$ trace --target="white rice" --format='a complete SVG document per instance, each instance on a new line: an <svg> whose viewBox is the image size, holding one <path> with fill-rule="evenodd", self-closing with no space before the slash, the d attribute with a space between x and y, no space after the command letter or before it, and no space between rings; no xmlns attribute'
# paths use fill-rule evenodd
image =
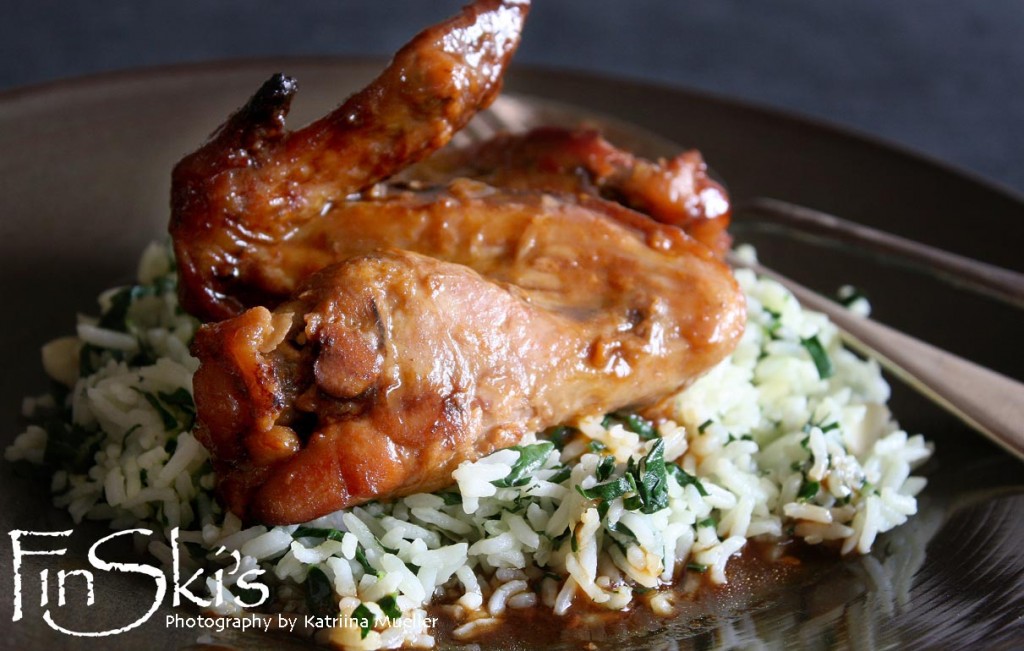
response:
<svg viewBox="0 0 1024 651"><path fill-rule="evenodd" d="M876 537L914 515L925 480L910 474L932 451L922 438L901 431L884 406L890 392L874 361L864 361L842 347L836 329L820 314L803 310L784 287L740 269L735 274L748 299L748 328L735 352L674 400L672 419L657 423L654 438L620 418L583 418L561 449L532 441L459 466L453 474L453 488L434 495L413 495L389 504L373 503L320 518L306 527L242 527L237 517L223 513L211 494L214 480L205 450L191 433L191 376L197 366L187 347L198 324L177 307L173 266L165 247L153 244L143 255L136 289L105 292L101 299L104 319L82 319L75 339L64 338L44 347L44 367L53 378L70 386L63 406L45 398L26 402L26 411L59 416L74 430L70 440L91 450L91 457L64 462L53 478L54 501L76 519L101 518L120 528L141 524L180 530L179 540L203 543L212 564L218 547L239 551L239 571L260 567L279 580L279 607L291 611L305 610L301 592L289 586L308 581L314 567L327 577L341 617L363 608L381 618L369 631L345 624L324 634L335 644L356 649L434 645L425 609L438 594L447 594L458 614L453 636L462 641L496 625L507 610L542 605L562 615L579 599L612 609L627 608L641 591L656 589L647 599L656 614L673 613L672 594L659 590L686 572L700 572L715 584L727 581L729 560L753 537L799 537L812 544L833 541L845 553L867 553ZM69 436L33 423L5 452L7 460L43 464L54 439ZM633 489L601 493L617 482L642 482L647 473L661 477L660 498L639 505ZM219 614L241 614L229 574ZM519 483L505 481L529 456L535 463ZM401 610L401 621L383 618L385 599ZM78 369L83 345L91 350L91 368ZM153 554L169 561L168 545L152 543ZM821 355L831 363L831 376L823 371ZM659 476L658 454L670 471ZM123 320L109 317L124 308Z"/></svg>

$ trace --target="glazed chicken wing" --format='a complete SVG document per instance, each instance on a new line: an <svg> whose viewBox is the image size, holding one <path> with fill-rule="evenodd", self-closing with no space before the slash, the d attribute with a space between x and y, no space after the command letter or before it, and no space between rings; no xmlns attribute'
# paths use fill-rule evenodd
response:
<svg viewBox="0 0 1024 651"><path fill-rule="evenodd" d="M182 303L186 310L204 319L221 319L239 313L243 308L263 303L260 289L238 275L238 259L254 249L265 248L288 238L294 228L315 218L336 203L385 179L446 144L478 110L489 105L498 94L506 64L518 46L522 25L529 8L529 0L478 0L450 19L423 31L399 51L383 74L329 115L295 132L285 131L285 119L297 87L293 79L276 74L196 152L184 158L173 170L171 232L180 275Z"/></svg>
<svg viewBox="0 0 1024 651"><path fill-rule="evenodd" d="M376 208L350 200L362 190L364 200L375 200L382 190L378 184L440 147L499 91L503 69L516 46L527 6L524 2L479 1L452 19L425 31L403 48L380 77L328 116L300 130L287 133L283 123L297 86L293 80L276 74L204 146L178 163L173 173L171 231L179 267L182 305L190 312L206 320L224 319L254 305L274 306L287 297L298 282L328 262L389 243L364 230L385 219L394 234L417 226L394 216L394 201L384 208L379 219L364 217ZM660 165L617 149L594 132L542 129L523 136L500 136L478 148L439 155L402 176L443 187L453 179L466 176L511 189L595 195L620 201L663 222L684 229L720 254L728 244L729 204L723 189L708 177L700 154L691 151ZM391 242L398 246L445 257L432 250ZM444 204L448 199L427 192L429 198ZM472 266L472 257L455 260ZM364 242L362 250L351 242Z"/></svg>
<svg viewBox="0 0 1024 651"><path fill-rule="evenodd" d="M652 163L619 151L591 132L551 131L498 139L473 152L448 154L384 183L441 145L497 92L502 71L517 42L526 3L479 0L454 18L417 36L378 79L325 119L290 134L283 125L295 84L281 75L272 79L200 149L180 162L174 171L171 224L185 308L206 320L192 347L201 364L194 378L198 437L211 452L220 494L232 511L248 519L277 524L303 521L371 499L385 499L446 485L457 464L519 442L532 433L587 415L651 404L689 384L731 352L743 331L744 301L730 270L715 254L723 244L729 206L722 189L707 178L698 154L688 154L668 163Z"/></svg>

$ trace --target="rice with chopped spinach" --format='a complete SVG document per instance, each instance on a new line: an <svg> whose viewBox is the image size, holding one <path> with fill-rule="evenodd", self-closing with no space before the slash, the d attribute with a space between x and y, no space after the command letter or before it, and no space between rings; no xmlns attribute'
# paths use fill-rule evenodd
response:
<svg viewBox="0 0 1024 651"><path fill-rule="evenodd" d="M735 353L674 399L674 420L653 423L632 412L589 418L541 434L519 445L458 466L450 489L346 509L299 526L247 527L216 503L208 454L191 432L195 420L191 378L198 364L187 349L198 324L177 305L174 265L165 245L153 244L143 253L136 285L109 290L100 296L100 318L79 317L76 336L57 340L43 347L44 368L67 391L26 401L24 411L31 424L4 453L9 461L24 460L51 468L54 501L75 519L106 519L115 530L142 525L166 532L180 527L179 541L203 552L187 560L197 566L224 561L211 550L238 550L242 559L212 612L224 615L242 615L243 590L233 589L235 579L248 570L264 568L277 611L334 615L342 625L303 632L341 646L366 649L435 645L425 607L440 599L455 622L454 638L468 639L499 624L506 610L543 607L562 615L581 600L616 611L643 600L659 615L672 615L674 593L663 589L686 573L700 573L716 584L727 581L727 564L753 538L799 538L811 544L831 541L844 552L868 553L877 535L901 524L918 509L915 497L926 483L910 471L930 455L930 445L900 429L885 405L890 392L875 361L860 359L842 346L835 329L823 315L802 309L785 287L741 269L735 273L748 301L748 327ZM167 542L151 542L148 551L167 563L172 555Z"/></svg>

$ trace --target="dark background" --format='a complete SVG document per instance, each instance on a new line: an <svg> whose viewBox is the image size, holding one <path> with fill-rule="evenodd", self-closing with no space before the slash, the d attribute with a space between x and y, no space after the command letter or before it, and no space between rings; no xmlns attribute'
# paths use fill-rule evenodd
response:
<svg viewBox="0 0 1024 651"><path fill-rule="evenodd" d="M630 0L537 0L516 63L588 71L689 87L786 109L874 134L1024 192L1024 3L1017 0ZM420 28L454 11L461 1L249 0L6 0L0 27L0 89L93 73L175 63L258 56L301 55L388 55Z"/></svg>

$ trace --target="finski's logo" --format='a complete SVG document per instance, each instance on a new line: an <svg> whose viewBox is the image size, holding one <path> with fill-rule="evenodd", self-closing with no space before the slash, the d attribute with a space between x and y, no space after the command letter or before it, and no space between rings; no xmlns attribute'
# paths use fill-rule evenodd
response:
<svg viewBox="0 0 1024 651"><path fill-rule="evenodd" d="M152 565L110 561L100 555L100 546L120 536L135 534L152 537L153 531L139 528L115 532L96 541L88 550L87 559L91 569L60 569L56 573L57 608L50 604L50 569L45 567L40 573L40 608L44 608L42 618L49 627L64 634L81 637L101 637L122 633L140 626L150 619L163 602L170 586L173 596L172 605L176 607L187 601L201 607L223 605L225 577L234 575L242 568L238 551L229 552L223 547L217 550L217 554L229 554L234 562L233 566L217 570L203 582L204 569L197 570L182 582L181 559L178 542L179 528L172 529L170 543L172 553L171 584L162 569ZM95 604L94 571L132 573L147 576L153 580L155 589L152 602L146 613L134 621L113 629L100 631L78 631L69 629L59 624L54 613L67 606L66 586L70 577L79 577L86 585L86 608ZM29 545L38 546L42 538L57 539L62 542L73 534L73 529L60 531L36 532L19 530L9 531L13 554L14 608L12 623L24 619L21 561L27 556L64 556L68 549L26 549ZM255 580L265 571L259 568L246 570L233 579L232 583L251 595L254 590L259 596L250 603L236 597L235 602L244 607L254 607L263 604L270 596L269 587ZM208 584L212 581L211 598L198 597L190 588L194 583Z"/></svg>

